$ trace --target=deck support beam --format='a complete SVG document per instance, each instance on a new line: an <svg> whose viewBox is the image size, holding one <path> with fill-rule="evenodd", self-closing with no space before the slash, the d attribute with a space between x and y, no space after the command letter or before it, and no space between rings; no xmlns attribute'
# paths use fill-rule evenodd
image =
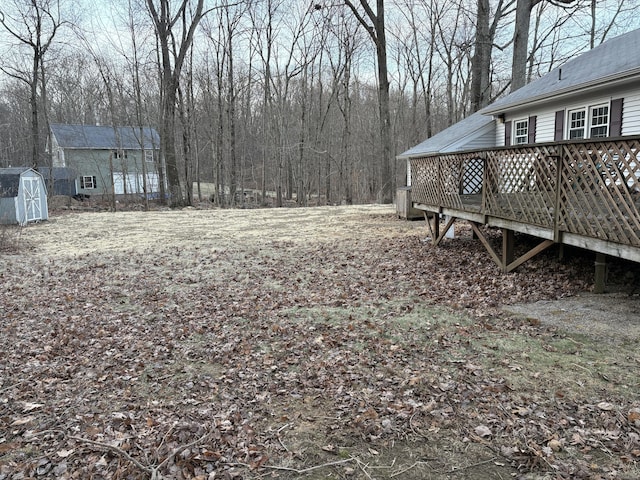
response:
<svg viewBox="0 0 640 480"><path fill-rule="evenodd" d="M513 262L514 258L514 253L515 235L513 230L504 228L502 230L502 261L503 271L505 271L505 267Z"/></svg>
<svg viewBox="0 0 640 480"><path fill-rule="evenodd" d="M606 270L607 266L606 261L606 255L602 253L596 253L595 268L595 278L594 293L601 294L605 292L606 276Z"/></svg>
<svg viewBox="0 0 640 480"><path fill-rule="evenodd" d="M474 222L469 222L473 230L480 240L483 245L494 261L501 269L504 273L508 273L514 270L528 260L532 258L555 243L551 240L544 240L538 245L514 260L514 250L515 238L513 230L503 229L502 257L499 256L479 228L478 224Z"/></svg>
<svg viewBox="0 0 640 480"><path fill-rule="evenodd" d="M432 241L433 245L437 247L445 236L454 223L457 217L450 217L448 220L444 229L440 229L440 215L437 213L434 214L433 221L433 227L425 211L425 219Z"/></svg>
<svg viewBox="0 0 640 480"><path fill-rule="evenodd" d="M428 228L430 236L431 236L432 242L437 247L436 241L439 236L440 230L439 226L440 222L439 214L434 212L433 217L433 226L427 212L428 211L424 211L425 222Z"/></svg>

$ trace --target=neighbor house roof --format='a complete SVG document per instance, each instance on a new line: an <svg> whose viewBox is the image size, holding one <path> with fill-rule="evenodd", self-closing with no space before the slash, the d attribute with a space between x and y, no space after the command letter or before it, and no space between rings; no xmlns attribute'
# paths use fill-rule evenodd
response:
<svg viewBox="0 0 640 480"><path fill-rule="evenodd" d="M60 147L66 149L96 149L100 150L123 149L132 150L141 149L142 141L139 127L116 127L110 126L76 125L52 124L51 129L52 133ZM159 149L160 137L155 130L148 127L143 127L144 149Z"/></svg>
<svg viewBox="0 0 640 480"><path fill-rule="evenodd" d="M640 28L609 40L569 61L540 78L535 80L512 93L498 100L483 110L484 114L496 114L525 105L554 100L565 95L574 94L578 91L583 92L617 83L637 81L640 74Z"/></svg>
<svg viewBox="0 0 640 480"><path fill-rule="evenodd" d="M399 155L398 158L406 158L443 152L449 152L457 150L464 149L464 145L470 142L475 138L486 133L494 128L494 121L492 117L484 115L479 111L460 121L442 131ZM468 140L461 144L462 139Z"/></svg>

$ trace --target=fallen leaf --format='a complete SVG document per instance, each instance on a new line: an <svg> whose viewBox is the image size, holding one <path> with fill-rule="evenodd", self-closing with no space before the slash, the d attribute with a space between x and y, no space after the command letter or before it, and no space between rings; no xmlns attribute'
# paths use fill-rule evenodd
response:
<svg viewBox="0 0 640 480"><path fill-rule="evenodd" d="M23 413L26 413L43 407L44 405L45 404L37 403L25 402L24 405L23 409Z"/></svg>
<svg viewBox="0 0 640 480"><path fill-rule="evenodd" d="M491 429L484 425L479 425L474 430L476 434L477 435L483 438L491 437L492 433Z"/></svg>
<svg viewBox="0 0 640 480"><path fill-rule="evenodd" d="M11 426L18 426L25 425L29 423L34 420L35 417L31 416L27 417L26 417L18 419L11 423Z"/></svg>
<svg viewBox="0 0 640 480"><path fill-rule="evenodd" d="M638 422L640 421L640 408L633 408L629 410L628 415L628 421L633 423Z"/></svg>

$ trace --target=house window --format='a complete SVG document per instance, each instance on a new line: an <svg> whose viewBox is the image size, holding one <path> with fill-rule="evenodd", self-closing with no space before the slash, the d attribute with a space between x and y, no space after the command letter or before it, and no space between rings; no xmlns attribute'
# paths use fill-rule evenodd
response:
<svg viewBox="0 0 640 480"><path fill-rule="evenodd" d="M569 130L568 135L569 139L580 139L585 138L586 114L585 108L578 110L573 110L569 111Z"/></svg>
<svg viewBox="0 0 640 480"><path fill-rule="evenodd" d="M608 137L609 113L609 105L598 105L590 108L590 137L593 138Z"/></svg>
<svg viewBox="0 0 640 480"><path fill-rule="evenodd" d="M514 122L514 144L524 144L528 143L528 119L523 120L519 120Z"/></svg>
<svg viewBox="0 0 640 480"><path fill-rule="evenodd" d="M115 159L119 159L128 158L128 152L125 150L117 150L113 152L113 158Z"/></svg>
<svg viewBox="0 0 640 480"><path fill-rule="evenodd" d="M568 139L597 138L607 137L609 134L609 104L597 105L585 108L568 111Z"/></svg>
<svg viewBox="0 0 640 480"><path fill-rule="evenodd" d="M82 176L81 178L80 187L83 189L95 189L96 187L96 177L94 176Z"/></svg>
<svg viewBox="0 0 640 480"><path fill-rule="evenodd" d="M144 154L145 160L148 163L153 163L154 159L153 150L145 150Z"/></svg>

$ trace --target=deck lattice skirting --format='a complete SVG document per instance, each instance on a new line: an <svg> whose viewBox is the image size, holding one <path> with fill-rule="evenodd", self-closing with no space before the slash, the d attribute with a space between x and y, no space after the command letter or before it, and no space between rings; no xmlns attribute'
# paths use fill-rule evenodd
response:
<svg viewBox="0 0 640 480"><path fill-rule="evenodd" d="M522 232L541 238L542 242L525 260L554 243L572 245L604 254L640 262L640 137L621 138L506 147L487 150L450 153L411 159L411 197L415 208L471 222L475 232L483 239L479 225L504 228L502 255L498 254L486 243L489 252L504 271L509 271L521 264L513 265L516 260L510 257L509 232ZM438 214L430 227L435 245L441 242Z"/></svg>

